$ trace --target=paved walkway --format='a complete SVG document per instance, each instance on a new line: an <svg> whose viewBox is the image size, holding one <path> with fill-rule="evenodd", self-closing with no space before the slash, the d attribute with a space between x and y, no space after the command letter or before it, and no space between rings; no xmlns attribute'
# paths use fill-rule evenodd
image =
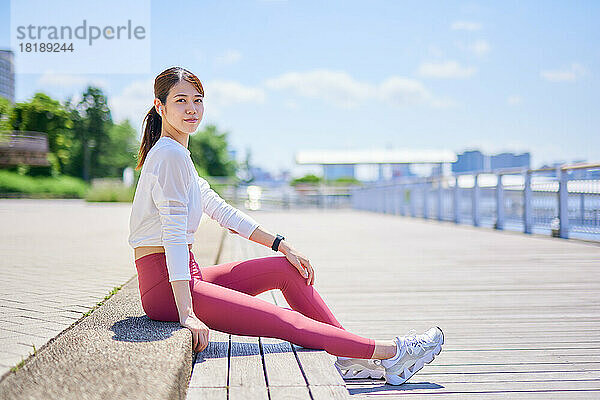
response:
<svg viewBox="0 0 600 400"><path fill-rule="evenodd" d="M133 261L133 252L127 243L130 204L94 204L79 200L1 199L0 204L0 255L0 321L0 376L32 353L69 326L100 301L115 287L123 284L136 273Z"/></svg>

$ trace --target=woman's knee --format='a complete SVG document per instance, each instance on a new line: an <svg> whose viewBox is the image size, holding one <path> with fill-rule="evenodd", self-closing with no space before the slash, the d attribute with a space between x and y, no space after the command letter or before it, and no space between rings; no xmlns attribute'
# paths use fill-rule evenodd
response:
<svg viewBox="0 0 600 400"><path fill-rule="evenodd" d="M283 256L272 257L276 258L277 266L277 270L285 275L286 279L300 281L306 280L301 275L297 268L287 259L285 255Z"/></svg>

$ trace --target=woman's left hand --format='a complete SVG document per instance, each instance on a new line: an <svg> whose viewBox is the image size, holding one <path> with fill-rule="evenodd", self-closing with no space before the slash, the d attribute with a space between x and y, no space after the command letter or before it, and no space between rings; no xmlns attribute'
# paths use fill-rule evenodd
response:
<svg viewBox="0 0 600 400"><path fill-rule="evenodd" d="M285 251L282 250L288 260L299 272L303 277L307 278L307 285L311 285L314 284L314 270L307 257L288 245Z"/></svg>

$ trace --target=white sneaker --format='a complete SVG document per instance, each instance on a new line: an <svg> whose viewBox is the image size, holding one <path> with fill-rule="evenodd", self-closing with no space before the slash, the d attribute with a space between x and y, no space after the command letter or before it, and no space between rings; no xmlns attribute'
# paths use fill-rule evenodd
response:
<svg viewBox="0 0 600 400"><path fill-rule="evenodd" d="M394 340L397 346L397 352L395 356L387 359L381 360L381 363L385 369L385 378L387 383L394 385L400 385L405 382L423 367L425 363L430 363L441 351L441 346L444 342L444 336L442 330L438 327L432 327L423 334L417 335L415 330L411 330L404 336L397 336Z"/></svg>
<svg viewBox="0 0 600 400"><path fill-rule="evenodd" d="M341 375L343 379L349 379L372 378L379 379L384 377L385 370L381 363L381 360L377 359L367 359L344 357L338 356L337 360L334 364L336 368Z"/></svg>

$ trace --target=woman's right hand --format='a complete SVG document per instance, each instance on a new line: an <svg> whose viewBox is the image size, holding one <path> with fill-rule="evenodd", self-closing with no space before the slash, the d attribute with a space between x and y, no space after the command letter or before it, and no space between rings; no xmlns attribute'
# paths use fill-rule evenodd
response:
<svg viewBox="0 0 600 400"><path fill-rule="evenodd" d="M209 328L192 313L180 321L181 325L191 330L193 338L193 343L192 347L195 352L200 352L204 350L208 345L209 341Z"/></svg>

